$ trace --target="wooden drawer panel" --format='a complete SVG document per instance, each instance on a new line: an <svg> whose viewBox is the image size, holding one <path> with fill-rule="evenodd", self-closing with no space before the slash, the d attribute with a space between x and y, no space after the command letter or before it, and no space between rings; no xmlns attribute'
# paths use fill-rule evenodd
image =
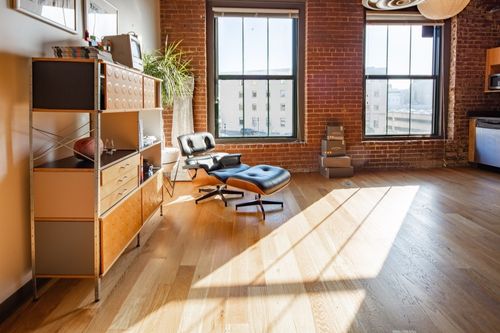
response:
<svg viewBox="0 0 500 333"><path fill-rule="evenodd" d="M138 187L138 175L136 174L131 180L124 184L120 186L113 192L107 196L101 199L101 213L104 212L126 196L128 194Z"/></svg>
<svg viewBox="0 0 500 333"><path fill-rule="evenodd" d="M144 97L144 108L154 108L158 107L157 103L155 102L157 101L156 94L156 87L155 80L147 77L144 77L144 91L143 89Z"/></svg>
<svg viewBox="0 0 500 333"><path fill-rule="evenodd" d="M161 204L163 201L162 172L158 172L150 181L142 187L142 195L143 217L143 223L147 220Z"/></svg>
<svg viewBox="0 0 500 333"><path fill-rule="evenodd" d="M86 171L56 171L48 169L34 172L33 186L34 214L36 220L92 220L94 216L95 173Z"/></svg>
<svg viewBox="0 0 500 333"><path fill-rule="evenodd" d="M135 155L130 157L112 166L101 171L101 186L106 185L114 180L127 174L133 170L137 171L140 163L140 158L139 153Z"/></svg>
<svg viewBox="0 0 500 333"><path fill-rule="evenodd" d="M140 229L142 224L141 219L141 190L136 192L100 219L100 223L101 235L100 239L101 243L101 274L105 273Z"/></svg>
<svg viewBox="0 0 500 333"><path fill-rule="evenodd" d="M134 169L131 169L126 173L108 182L100 188L100 195L101 199L106 197L119 188L133 179L138 179L138 169L136 168L132 168Z"/></svg>
<svg viewBox="0 0 500 333"><path fill-rule="evenodd" d="M105 110L132 110L141 109L143 105L143 76L139 73L119 67L107 64L106 65L106 83Z"/></svg>

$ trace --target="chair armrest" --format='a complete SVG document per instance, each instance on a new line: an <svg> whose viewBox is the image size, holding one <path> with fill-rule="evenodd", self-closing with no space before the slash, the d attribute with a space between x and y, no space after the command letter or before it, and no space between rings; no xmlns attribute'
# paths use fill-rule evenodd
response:
<svg viewBox="0 0 500 333"><path fill-rule="evenodd" d="M241 154L228 154L221 157L218 162L223 168L228 167L239 165L241 164Z"/></svg>

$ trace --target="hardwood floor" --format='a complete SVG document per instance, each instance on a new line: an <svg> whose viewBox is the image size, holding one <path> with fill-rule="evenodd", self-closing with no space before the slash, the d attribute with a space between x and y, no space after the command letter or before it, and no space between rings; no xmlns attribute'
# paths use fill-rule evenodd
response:
<svg viewBox="0 0 500 333"><path fill-rule="evenodd" d="M362 172L350 179L327 180L316 174L294 174L291 186L272 197L285 201L285 208L267 214L267 222L262 222L254 207L235 213L234 206L226 208L218 199L195 205L192 198L198 193L189 183L178 186L176 197L165 205L165 216L155 218L142 237L147 240L141 249L130 249L104 279L102 301L94 304L92 280L56 280L48 286L38 302L27 304L0 326L0 332L345 332L498 332L500 328L500 174L476 169L434 169L410 171ZM248 193L245 200L253 199Z"/></svg>

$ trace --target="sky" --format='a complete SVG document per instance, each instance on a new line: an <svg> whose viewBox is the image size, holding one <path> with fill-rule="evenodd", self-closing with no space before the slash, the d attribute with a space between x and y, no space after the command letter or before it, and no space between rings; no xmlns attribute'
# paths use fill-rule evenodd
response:
<svg viewBox="0 0 500 333"><path fill-rule="evenodd" d="M243 18L239 17L218 17L218 30L219 74L268 74L267 54L269 44L269 74L284 74L284 69L288 69L286 74L292 75L293 19L287 18L259 18L247 17ZM269 40L267 26L269 23Z"/></svg>
<svg viewBox="0 0 500 333"><path fill-rule="evenodd" d="M432 64L433 38L422 38L422 26L414 25L368 25L366 33L366 66L367 74L412 75L432 75ZM386 59L390 59L389 63Z"/></svg>

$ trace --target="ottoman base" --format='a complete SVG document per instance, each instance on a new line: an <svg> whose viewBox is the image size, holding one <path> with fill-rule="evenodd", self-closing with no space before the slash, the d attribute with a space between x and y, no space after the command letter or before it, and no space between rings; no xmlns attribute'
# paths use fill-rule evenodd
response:
<svg viewBox="0 0 500 333"><path fill-rule="evenodd" d="M264 221L265 219L265 212L264 205L280 205L282 209L284 206L283 202L279 201L263 200L260 194L257 194L255 198L256 200L248 202L242 203L236 205L236 210L241 207L255 206L259 206L261 210L263 218Z"/></svg>
<svg viewBox="0 0 500 333"><path fill-rule="evenodd" d="M263 201L261 196L270 195L284 188L289 184L291 177L290 173L285 169L279 167L267 165L258 165L230 176L226 183L227 185L252 192L256 194L255 201L238 204L236 205L236 209L247 206L259 206L261 210L264 220L265 218L265 214L264 205L279 205L283 208L283 202L264 200Z"/></svg>

